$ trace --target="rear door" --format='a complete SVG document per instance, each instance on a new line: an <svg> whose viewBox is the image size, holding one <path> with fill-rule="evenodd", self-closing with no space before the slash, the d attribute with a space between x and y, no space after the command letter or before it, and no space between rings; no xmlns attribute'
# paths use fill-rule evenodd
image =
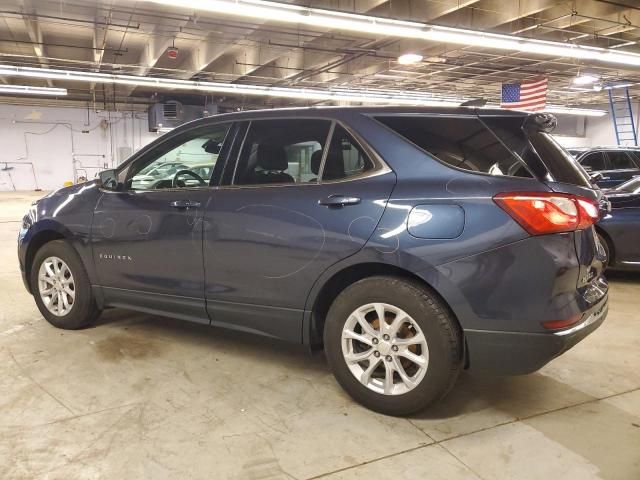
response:
<svg viewBox="0 0 640 480"><path fill-rule="evenodd" d="M603 178L598 184L602 188L612 188L640 174L640 163L632 152L611 150L607 151L608 163L608 169L602 172Z"/></svg>
<svg viewBox="0 0 640 480"><path fill-rule="evenodd" d="M359 140L342 125L328 120L308 119L262 119L246 123L244 135L238 135L230 161L225 169L223 184L216 191L204 215L205 228L204 237L205 289L207 308L213 323L229 323L237 328L300 342L302 315L307 295L316 279L331 265L361 249L376 227L395 183L395 175Z"/></svg>

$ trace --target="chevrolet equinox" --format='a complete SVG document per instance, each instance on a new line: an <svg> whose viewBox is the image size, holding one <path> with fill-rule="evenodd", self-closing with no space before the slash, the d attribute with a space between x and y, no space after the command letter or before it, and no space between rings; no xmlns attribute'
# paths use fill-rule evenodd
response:
<svg viewBox="0 0 640 480"><path fill-rule="evenodd" d="M45 319L58 328L77 329L89 325L106 307L120 307L254 333L323 349L337 381L355 399L373 410L398 416L419 410L446 395L462 369L500 374L522 374L535 371L595 330L606 318L608 286L601 273L605 255L593 228L606 203L571 157L550 135L556 119L547 114L467 108L356 107L287 109L223 114L190 122L153 141L115 169L101 172L97 180L55 191L35 203L24 218L19 237L19 260L25 283Z"/></svg>

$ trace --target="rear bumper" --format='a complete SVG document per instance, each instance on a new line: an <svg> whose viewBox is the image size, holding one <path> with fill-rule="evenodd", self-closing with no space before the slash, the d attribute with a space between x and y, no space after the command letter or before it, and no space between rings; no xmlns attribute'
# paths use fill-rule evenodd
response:
<svg viewBox="0 0 640 480"><path fill-rule="evenodd" d="M549 333L530 333L501 331L469 330L464 330L467 348L470 371L501 375L514 375L531 373L541 368L553 359L571 348L599 327L605 319L608 312L608 296L605 297L584 313L580 322L568 329Z"/></svg>

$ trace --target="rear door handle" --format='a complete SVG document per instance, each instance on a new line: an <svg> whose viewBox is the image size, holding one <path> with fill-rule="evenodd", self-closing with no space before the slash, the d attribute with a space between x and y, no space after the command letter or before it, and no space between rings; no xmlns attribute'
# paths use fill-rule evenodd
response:
<svg viewBox="0 0 640 480"><path fill-rule="evenodd" d="M170 206L174 208L181 209L197 208L201 206L201 203L199 202L184 200L171 201Z"/></svg>
<svg viewBox="0 0 640 480"><path fill-rule="evenodd" d="M324 206L336 208L340 208L346 206L352 205L356 205L360 203L361 199L357 197L338 195L331 195L327 197L318 201L319 204Z"/></svg>

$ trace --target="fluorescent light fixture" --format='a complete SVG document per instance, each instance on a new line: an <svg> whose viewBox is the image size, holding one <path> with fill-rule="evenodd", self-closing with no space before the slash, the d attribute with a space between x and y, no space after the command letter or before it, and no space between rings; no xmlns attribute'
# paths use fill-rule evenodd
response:
<svg viewBox="0 0 640 480"><path fill-rule="evenodd" d="M423 56L418 54L412 53L408 53L402 55L398 57L398 63L404 65L408 65L418 63L422 61L423 60Z"/></svg>
<svg viewBox="0 0 640 480"><path fill-rule="evenodd" d="M19 94L43 95L62 96L67 95L67 90L63 88L43 87L26 86L16 85L0 85L0 93Z"/></svg>
<svg viewBox="0 0 640 480"><path fill-rule="evenodd" d="M619 88L627 88L632 86L636 84L633 83L621 83L617 84L608 84L603 87L605 90L609 90Z"/></svg>
<svg viewBox="0 0 640 480"><path fill-rule="evenodd" d="M577 75L573 80L574 85L586 85L594 83L598 81L599 77L593 75L587 74Z"/></svg>
<svg viewBox="0 0 640 480"><path fill-rule="evenodd" d="M384 36L426 40L502 50L511 50L529 53L634 66L640 66L640 54L616 50L558 42L532 39L510 35L489 33L473 30L432 25L424 23L392 19L262 0L141 0L146 2L181 8L269 21L304 25Z"/></svg>
<svg viewBox="0 0 640 480"><path fill-rule="evenodd" d="M148 87L158 89L180 90L241 95L266 96L284 98L337 102L341 101L380 104L416 106L458 106L467 99L435 96L428 93L402 90L372 90L341 88L337 87L328 89L281 87L188 80L80 71L14 66L0 64L0 75L59 80ZM588 109L549 106L545 111L549 112L593 116L605 115L607 111ZM21 87L32 89L66 91L65 89L59 89L40 87ZM486 105L492 108L500 108L495 105ZM10 87L21 88L7 85L0 88Z"/></svg>
<svg viewBox="0 0 640 480"><path fill-rule="evenodd" d="M593 109L574 107L552 106L547 106L544 110L544 112L558 114L564 114L586 116L599 117L603 116L607 114L607 110Z"/></svg>
<svg viewBox="0 0 640 480"><path fill-rule="evenodd" d="M324 101L345 101L371 103L383 103L401 105L432 106L455 106L465 100L443 98L420 92L393 90L374 90L335 88L326 89L308 88L275 87L269 86L225 83L219 82L199 81L92 72L0 65L0 75L71 81L77 81L146 87L156 89L182 90L215 93L222 93L238 95L249 95Z"/></svg>

